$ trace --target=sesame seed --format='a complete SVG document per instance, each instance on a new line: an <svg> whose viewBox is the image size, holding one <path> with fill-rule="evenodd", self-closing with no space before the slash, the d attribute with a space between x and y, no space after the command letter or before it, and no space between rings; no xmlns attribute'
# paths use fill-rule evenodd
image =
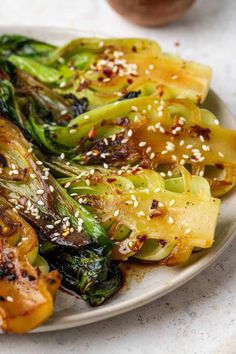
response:
<svg viewBox="0 0 236 354"><path fill-rule="evenodd" d="M160 172L160 176L165 177L167 175L163 172Z"/></svg>
<svg viewBox="0 0 236 354"><path fill-rule="evenodd" d="M158 206L160 207L164 207L164 204L162 202L158 202Z"/></svg>
<svg viewBox="0 0 236 354"><path fill-rule="evenodd" d="M210 150L209 146L205 145L202 145L202 149L205 151L209 151Z"/></svg>
<svg viewBox="0 0 236 354"><path fill-rule="evenodd" d="M49 185L49 189L52 193L54 191L54 187L51 185Z"/></svg>
<svg viewBox="0 0 236 354"><path fill-rule="evenodd" d="M163 155L168 153L168 151L166 150L162 150L161 153Z"/></svg>
<svg viewBox="0 0 236 354"><path fill-rule="evenodd" d="M217 119L214 120L215 125L219 125L219 120Z"/></svg>
<svg viewBox="0 0 236 354"><path fill-rule="evenodd" d="M65 158L65 153L61 153L60 158L63 159Z"/></svg>
<svg viewBox="0 0 236 354"><path fill-rule="evenodd" d="M221 152L218 152L218 155L223 158L224 156L225 155Z"/></svg>
<svg viewBox="0 0 236 354"><path fill-rule="evenodd" d="M188 144L186 147L186 149L190 149L194 146L192 144Z"/></svg>
<svg viewBox="0 0 236 354"><path fill-rule="evenodd" d="M139 211L141 212L137 212L137 216L138 216L142 217L146 215L145 214L143 211Z"/></svg>
<svg viewBox="0 0 236 354"><path fill-rule="evenodd" d="M137 200L135 201L134 202L134 208L138 207L139 204Z"/></svg>
<svg viewBox="0 0 236 354"><path fill-rule="evenodd" d="M189 234L191 231L190 227L189 229L188 227L185 231L185 234Z"/></svg>
<svg viewBox="0 0 236 354"><path fill-rule="evenodd" d="M149 127L148 125L147 130L150 131L156 132L156 130L154 126L152 125L150 126Z"/></svg>
<svg viewBox="0 0 236 354"><path fill-rule="evenodd" d="M139 143L139 147L143 147L148 143L143 141Z"/></svg>
<svg viewBox="0 0 236 354"><path fill-rule="evenodd" d="M148 111L151 111L152 107L150 104L147 106Z"/></svg>
<svg viewBox="0 0 236 354"><path fill-rule="evenodd" d="M174 205L175 204L175 200L173 198L169 203L169 205L170 207Z"/></svg>
<svg viewBox="0 0 236 354"><path fill-rule="evenodd" d="M131 197L132 200L135 201L136 201L136 196L132 194Z"/></svg>
<svg viewBox="0 0 236 354"><path fill-rule="evenodd" d="M148 148L147 146L146 152L147 154L151 152L152 148L149 146Z"/></svg>
<svg viewBox="0 0 236 354"><path fill-rule="evenodd" d="M135 106L131 106L131 110L137 112L138 110L139 109Z"/></svg>
<svg viewBox="0 0 236 354"><path fill-rule="evenodd" d="M183 141L185 140L182 140L179 142L179 146L183 146L185 142Z"/></svg>
<svg viewBox="0 0 236 354"><path fill-rule="evenodd" d="M176 161L177 160L177 156L175 155L173 155L171 156L172 160Z"/></svg>
<svg viewBox="0 0 236 354"><path fill-rule="evenodd" d="M86 179L85 182L87 186L90 186L90 180L88 179Z"/></svg>
<svg viewBox="0 0 236 354"><path fill-rule="evenodd" d="M128 141L128 139L126 138L124 139L122 139L121 142L122 144L126 144Z"/></svg>
<svg viewBox="0 0 236 354"><path fill-rule="evenodd" d="M149 75L150 73L150 71L149 70L145 70L145 74Z"/></svg>
<svg viewBox="0 0 236 354"><path fill-rule="evenodd" d="M69 132L70 134L74 134L78 131L75 129L70 129Z"/></svg>
<svg viewBox="0 0 236 354"><path fill-rule="evenodd" d="M28 147L28 152L31 153L32 153L33 149L31 146L29 149Z"/></svg>
<svg viewBox="0 0 236 354"><path fill-rule="evenodd" d="M57 225L61 223L61 220L56 220L54 223L54 225Z"/></svg>
<svg viewBox="0 0 236 354"><path fill-rule="evenodd" d="M114 213L114 216L117 217L119 215L120 211L118 210L117 209Z"/></svg>
<svg viewBox="0 0 236 354"><path fill-rule="evenodd" d="M170 77L174 80L178 79L179 76L177 75L173 75Z"/></svg>
<svg viewBox="0 0 236 354"><path fill-rule="evenodd" d="M165 129L162 127L159 128L160 132L160 133L164 134L165 133ZM159 111L159 113L160 113L160 112Z"/></svg>
<svg viewBox="0 0 236 354"><path fill-rule="evenodd" d="M46 228L50 229L54 229L54 225L48 224L50 225L46 225Z"/></svg>
<svg viewBox="0 0 236 354"><path fill-rule="evenodd" d="M103 140L106 146L107 145L109 144L107 138L104 138Z"/></svg>
<svg viewBox="0 0 236 354"><path fill-rule="evenodd" d="M42 200L38 200L37 203L39 205L44 206L44 202Z"/></svg>
<svg viewBox="0 0 236 354"><path fill-rule="evenodd" d="M37 195L41 195L44 194L45 191L41 189L42 190L37 190L36 193Z"/></svg>
<svg viewBox="0 0 236 354"><path fill-rule="evenodd" d="M6 299L8 302L13 302L13 297L9 296L7 296Z"/></svg>
<svg viewBox="0 0 236 354"><path fill-rule="evenodd" d="M158 116L161 117L163 116L163 112L161 110L159 113L158 111Z"/></svg>
<svg viewBox="0 0 236 354"><path fill-rule="evenodd" d="M73 233L74 232L74 228L72 226L70 229L70 233Z"/></svg>
<svg viewBox="0 0 236 354"><path fill-rule="evenodd" d="M71 182L67 182L64 186L64 187L66 190L69 186L70 188Z"/></svg>
<svg viewBox="0 0 236 354"><path fill-rule="evenodd" d="M167 174L170 178L173 174L172 171L168 171Z"/></svg>
<svg viewBox="0 0 236 354"><path fill-rule="evenodd" d="M108 164L104 163L103 164L104 168L108 169L109 168Z"/></svg>
<svg viewBox="0 0 236 354"><path fill-rule="evenodd" d="M184 165L185 164L185 160L183 159L181 159L180 162L181 165Z"/></svg>
<svg viewBox="0 0 236 354"><path fill-rule="evenodd" d="M67 114L69 112L65 109L61 111L61 114L62 116Z"/></svg>
<svg viewBox="0 0 236 354"><path fill-rule="evenodd" d="M169 216L168 219L168 223L170 224L174 224L174 220L173 217Z"/></svg>
<svg viewBox="0 0 236 354"><path fill-rule="evenodd" d="M60 88L62 88L66 86L66 82L64 81L62 81L59 85Z"/></svg>
<svg viewBox="0 0 236 354"><path fill-rule="evenodd" d="M205 140L203 136L201 135L200 134L199 138L201 141L202 142L206 141Z"/></svg>
<svg viewBox="0 0 236 354"><path fill-rule="evenodd" d="M199 174L199 176L203 177L204 175L204 171L200 171Z"/></svg>
<svg viewBox="0 0 236 354"><path fill-rule="evenodd" d="M42 165L43 164L42 161L38 160L36 162L37 165Z"/></svg>
<svg viewBox="0 0 236 354"><path fill-rule="evenodd" d="M154 69L154 65L152 64L149 65L149 70L153 70Z"/></svg>
<svg viewBox="0 0 236 354"><path fill-rule="evenodd" d="M84 115L83 119L84 117L84 120L86 120L90 118L89 115Z"/></svg>
<svg viewBox="0 0 236 354"><path fill-rule="evenodd" d="M188 159L190 157L188 155L184 154L182 155L184 159Z"/></svg>
<svg viewBox="0 0 236 354"><path fill-rule="evenodd" d="M155 157L155 153L153 151L150 156L150 159L153 159Z"/></svg>
<svg viewBox="0 0 236 354"><path fill-rule="evenodd" d="M130 129L129 128L127 135L130 137L133 135L133 131Z"/></svg>

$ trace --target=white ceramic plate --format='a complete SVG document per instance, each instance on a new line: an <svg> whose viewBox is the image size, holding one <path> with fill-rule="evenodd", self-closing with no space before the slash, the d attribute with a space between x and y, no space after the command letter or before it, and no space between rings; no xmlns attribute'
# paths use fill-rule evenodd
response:
<svg viewBox="0 0 236 354"><path fill-rule="evenodd" d="M143 266L135 267L129 272L127 282L128 286L124 287L103 306L96 308L89 307L86 303L60 291L57 297L54 315L48 322L33 332L42 332L62 329L84 325L121 314L148 303L164 295L182 285L198 274L208 266L222 253L232 240L236 233L235 208L236 210L236 189L223 198L216 233L215 241L212 248L194 255L191 260L191 262L188 266L171 268L155 266ZM30 36L60 45L69 40L78 36L90 36L95 34L90 32L47 28L29 27L0 27L0 34L6 33L10 34L21 34ZM225 127L236 129L236 123L232 115L228 110L221 99L211 90L204 106L216 114Z"/></svg>

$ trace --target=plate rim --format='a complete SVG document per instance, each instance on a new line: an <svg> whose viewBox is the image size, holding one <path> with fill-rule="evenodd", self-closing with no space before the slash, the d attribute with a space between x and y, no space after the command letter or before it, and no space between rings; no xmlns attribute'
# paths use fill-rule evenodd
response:
<svg viewBox="0 0 236 354"><path fill-rule="evenodd" d="M99 307L94 311L83 313L76 313L72 315L64 316L53 322L44 324L30 332L28 334L48 332L72 328L94 323L113 317L123 314L152 302L175 290L185 284L203 271L209 266L223 253L233 240L236 235L236 222L232 222L223 240L221 240L217 246L216 250L211 250L199 260L187 267L169 283L164 283L160 291L160 288L152 290L142 295L121 302L117 304L112 304L108 307ZM8 25L0 25L0 34L7 33L25 34L28 32L33 34L31 35L40 38L40 32L44 33L47 32L48 36L57 34L57 36L63 35L71 35L73 37L79 36L80 33L87 35L98 35L106 37L106 34L96 33L88 29L82 30L78 28L73 28L46 26L26 26L16 25L12 26ZM217 95L213 89L210 90L207 97L217 100L226 112L228 117L227 120L236 127L236 122L233 115L227 107L222 99Z"/></svg>

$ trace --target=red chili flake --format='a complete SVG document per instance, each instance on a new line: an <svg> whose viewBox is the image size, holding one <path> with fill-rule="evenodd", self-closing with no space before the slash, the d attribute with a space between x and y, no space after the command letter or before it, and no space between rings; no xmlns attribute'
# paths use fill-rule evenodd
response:
<svg viewBox="0 0 236 354"><path fill-rule="evenodd" d="M151 207L152 211L153 209L157 209L158 205L158 201L154 199L153 199Z"/></svg>
<svg viewBox="0 0 236 354"><path fill-rule="evenodd" d="M112 183L116 181L116 178L108 178L107 181L108 183Z"/></svg>
<svg viewBox="0 0 236 354"><path fill-rule="evenodd" d="M156 211L149 216L150 218L151 219L162 215L162 212L161 211L157 209Z"/></svg>
<svg viewBox="0 0 236 354"><path fill-rule="evenodd" d="M96 128L93 126L90 131L89 130L88 136L90 139L94 139L96 137L97 131L96 133Z"/></svg>
<svg viewBox="0 0 236 354"><path fill-rule="evenodd" d="M127 79L128 84L132 84L133 82L134 81L130 78Z"/></svg>
<svg viewBox="0 0 236 354"><path fill-rule="evenodd" d="M129 125L129 121L128 117L120 117L116 119L116 124L122 126L127 126Z"/></svg>
<svg viewBox="0 0 236 354"><path fill-rule="evenodd" d="M203 136L204 140L210 140L210 136L211 130L208 128L204 128L198 125L194 125L189 128L189 133L191 137L198 137Z"/></svg>
<svg viewBox="0 0 236 354"><path fill-rule="evenodd" d="M110 68L106 67L103 68L103 73L106 77L111 78L113 74L112 70Z"/></svg>

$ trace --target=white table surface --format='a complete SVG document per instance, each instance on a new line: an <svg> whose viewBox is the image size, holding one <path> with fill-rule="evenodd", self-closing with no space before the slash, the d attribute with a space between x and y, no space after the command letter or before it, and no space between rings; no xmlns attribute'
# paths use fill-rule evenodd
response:
<svg viewBox="0 0 236 354"><path fill-rule="evenodd" d="M187 284L170 294L151 304L121 316L95 324L69 330L42 334L32 334L20 337L5 335L0 335L0 353L9 354L15 353L34 354L65 354L69 353L92 354L108 353L117 354L152 354L161 353L190 354L194 353L231 354L236 353L236 238L226 252L208 269ZM183 57L196 60L208 64L213 68L214 76L212 86L225 101L236 117L236 0L198 0L194 7L180 20L174 24L167 27L156 29L150 29L138 27L127 22L113 12L103 0L5 0L0 2L0 25L32 25L66 27L90 30L107 33L111 35L151 37L159 41L166 51L180 52ZM181 42L179 48L174 45L175 41Z"/></svg>

